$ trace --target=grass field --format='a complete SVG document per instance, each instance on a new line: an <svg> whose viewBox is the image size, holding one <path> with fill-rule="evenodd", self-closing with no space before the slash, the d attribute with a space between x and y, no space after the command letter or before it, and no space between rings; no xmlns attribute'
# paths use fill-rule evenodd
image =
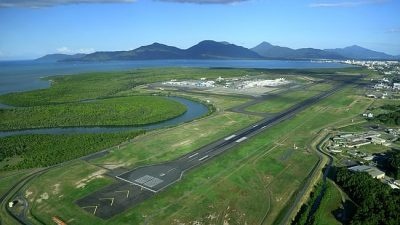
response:
<svg viewBox="0 0 400 225"><path fill-rule="evenodd" d="M5 192L12 186L17 183L20 179L30 172L30 170L19 170L21 171L5 172L0 173L0 197L2 197Z"/></svg>
<svg viewBox="0 0 400 225"><path fill-rule="evenodd" d="M259 117L229 112L223 112L190 123L164 130L151 132L141 136L134 140L133 144L112 151L106 157L95 160L94 163L110 165L138 166L144 164L153 163L173 159L218 139L228 135L241 128L243 128L259 120Z"/></svg>
<svg viewBox="0 0 400 225"><path fill-rule="evenodd" d="M297 115L293 119L284 122L253 138L187 174L182 181L135 208L130 209L108 221L101 220L87 213L74 204L77 199L112 182L110 178L103 174L107 171L99 166L112 167L133 167L172 159L225 136L260 119L258 117L223 111L228 108L246 101L235 97L226 97L199 95L193 95L216 104L218 111L213 115L175 127L151 132L134 139L133 142L119 149L114 147L106 157L97 159L89 164L80 160L67 163L35 178L23 191L30 204L30 214L36 218L34 224L52 224L51 217L58 216L69 224L192 224L196 222L224 224L272 224L279 220L283 210L289 204L294 193L303 183L308 173L317 160L317 156L310 150L308 145L317 131L323 127L348 122L354 115L363 111L368 102L355 96L353 89L349 88L341 92ZM135 87L142 84L172 79L231 77L247 75L256 76L263 73L275 76L299 74L298 76L326 74L339 71L345 73L358 71L356 69L314 70L301 71L293 70L203 69L172 68L168 69L147 69L122 72L85 74L80 76L51 77L53 84L52 88L21 93L8 94L0 96L0 102L12 105L58 107L54 104L76 104L81 100L126 95L143 95ZM69 154L66 149L60 148L60 155ZM300 147L297 151L292 149L293 143ZM326 87L321 87L310 92L318 92ZM0 217L6 217L2 210Z"/></svg>
<svg viewBox="0 0 400 225"><path fill-rule="evenodd" d="M306 90L296 90L285 93L274 98L252 106L248 107L247 110L251 112L270 113L276 113L284 110L294 105L311 97L329 89L333 86L326 83L324 84L318 84L313 86Z"/></svg>
<svg viewBox="0 0 400 225"><path fill-rule="evenodd" d="M63 104L17 108L11 109L0 109L0 115L1 119L0 124L0 130L7 130L29 128L63 127L80 126L118 126L141 125L163 121L180 115L186 111L186 107L180 103L163 97L153 96L133 96L127 97L105 99L88 102L71 103Z"/></svg>
<svg viewBox="0 0 400 225"><path fill-rule="evenodd" d="M184 179L151 199L107 221L101 220L78 208L73 202L85 194L110 182L108 178L96 176L102 173L103 169L81 162L49 172L33 182L27 190L32 203L32 213L45 223L51 223L51 216L56 215L71 224L141 224L145 222L149 224L192 224L196 222L222 224L260 224L263 220L265 224L275 224L279 219L282 212L295 192L301 185L318 158L309 148L309 144L317 131L324 127L346 123L368 106L368 101L359 100L352 88L348 88L309 108L290 120L284 122L252 138L224 154L187 174ZM96 163L107 164L126 164L131 166L168 159L192 150L201 143L186 141L201 139L206 143L212 135L215 139L223 134L216 135L209 127L218 127L223 130L220 126L224 124L221 120L229 121L226 112L215 116L179 126L167 131L156 131L140 137L120 151L115 150L110 156L97 160ZM194 137L192 133L183 138L190 130L197 135L207 132L207 137ZM56 186L42 186L46 183L58 184L59 192L52 194ZM203 125L202 129L196 131L195 123ZM86 181L86 187L82 189L76 186ZM49 194L49 199L41 199L44 193ZM292 150L294 142L300 149ZM238 118L231 118L234 123ZM228 113L230 117L236 114Z"/></svg>
<svg viewBox="0 0 400 225"><path fill-rule="evenodd" d="M341 225L342 223L338 221L335 217L334 212L342 207L342 197L340 192L335 185L332 180L328 180L326 184L326 191L317 210L314 215L314 224L317 225Z"/></svg>
<svg viewBox="0 0 400 225"><path fill-rule="evenodd" d="M387 152L385 151L391 150L391 148L387 146L371 144L368 145L360 146L357 150L361 152L364 152L369 154L378 153Z"/></svg>
<svg viewBox="0 0 400 225"><path fill-rule="evenodd" d="M226 110L238 105L244 104L246 102L251 100L247 98L229 96L213 95L205 93L206 94L191 94L179 92L178 91L176 92L171 92L178 95L179 96L194 98L199 100L203 102L208 102L216 107L217 110L220 111Z"/></svg>

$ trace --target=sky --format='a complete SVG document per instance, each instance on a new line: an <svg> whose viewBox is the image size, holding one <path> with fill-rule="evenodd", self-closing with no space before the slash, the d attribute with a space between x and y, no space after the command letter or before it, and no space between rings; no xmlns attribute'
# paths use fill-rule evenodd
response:
<svg viewBox="0 0 400 225"><path fill-rule="evenodd" d="M264 41L277 45L295 48L311 47L316 48L338 48L355 45L400 56L400 0L394 0L0 0L0 60L30 59L51 53L87 53L99 51L129 50L156 42L183 48L187 48L203 40L225 41L250 48Z"/></svg>

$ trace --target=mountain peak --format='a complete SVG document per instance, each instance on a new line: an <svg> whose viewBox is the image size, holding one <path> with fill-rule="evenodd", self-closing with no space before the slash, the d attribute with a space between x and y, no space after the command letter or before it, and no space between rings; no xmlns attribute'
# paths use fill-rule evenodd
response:
<svg viewBox="0 0 400 225"><path fill-rule="evenodd" d="M232 44L226 41L222 41L218 43L220 43L225 45L229 45Z"/></svg>
<svg viewBox="0 0 400 225"><path fill-rule="evenodd" d="M221 59L236 58L248 58L246 59L252 58L257 59L262 57L254 52L246 48L225 42L219 42L212 40L204 40L186 50L189 55L195 58L217 58Z"/></svg>
<svg viewBox="0 0 400 225"><path fill-rule="evenodd" d="M265 41L262 42L258 45L267 46L274 46L270 43Z"/></svg>
<svg viewBox="0 0 400 225"><path fill-rule="evenodd" d="M366 49L358 45L352 45L344 48L351 49Z"/></svg>
<svg viewBox="0 0 400 225"><path fill-rule="evenodd" d="M357 45L353 45L344 48L326 49L326 51L333 52L343 56L347 58L354 59L390 59L394 57L382 52L380 52L374 51Z"/></svg>
<svg viewBox="0 0 400 225"><path fill-rule="evenodd" d="M343 48L329 49L323 49L308 48L294 49L273 45L268 42L264 41L255 47L250 49L223 41L205 40L187 49L182 49L157 42L128 51L95 52L90 54L78 54L74 55L56 54L49 54L36 60L41 61L95 61L118 60L141 60L176 59L259 59L263 58L270 59L379 59L396 59L396 56L389 55L382 52L378 52L364 48L358 45L354 45Z"/></svg>
<svg viewBox="0 0 400 225"><path fill-rule="evenodd" d="M200 41L197 45L214 44L221 44L223 43L212 40L202 40L204 41Z"/></svg>

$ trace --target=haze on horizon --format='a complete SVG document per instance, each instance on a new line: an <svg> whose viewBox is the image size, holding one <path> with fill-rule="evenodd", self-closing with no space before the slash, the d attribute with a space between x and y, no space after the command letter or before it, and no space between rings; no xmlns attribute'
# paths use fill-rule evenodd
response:
<svg viewBox="0 0 400 225"><path fill-rule="evenodd" d="M273 44L295 48L311 47L324 49L344 47L356 44L371 49L394 55L400 55L400 2L393 0L299 0L294 1L244 0L103 0L0 0L0 60L29 59L52 53L64 53L71 54L81 52L128 50L156 42L183 48L187 48L203 40L225 41L250 48L265 40Z"/></svg>

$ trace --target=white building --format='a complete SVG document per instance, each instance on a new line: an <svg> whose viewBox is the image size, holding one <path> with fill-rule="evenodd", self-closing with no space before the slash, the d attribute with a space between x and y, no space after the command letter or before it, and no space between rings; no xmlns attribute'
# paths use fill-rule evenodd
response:
<svg viewBox="0 0 400 225"><path fill-rule="evenodd" d="M358 166L350 167L349 170L356 172L366 172L371 176L374 178L379 179L383 179L385 177L385 173L382 171L381 171L375 167L368 166L364 165L362 165Z"/></svg>

